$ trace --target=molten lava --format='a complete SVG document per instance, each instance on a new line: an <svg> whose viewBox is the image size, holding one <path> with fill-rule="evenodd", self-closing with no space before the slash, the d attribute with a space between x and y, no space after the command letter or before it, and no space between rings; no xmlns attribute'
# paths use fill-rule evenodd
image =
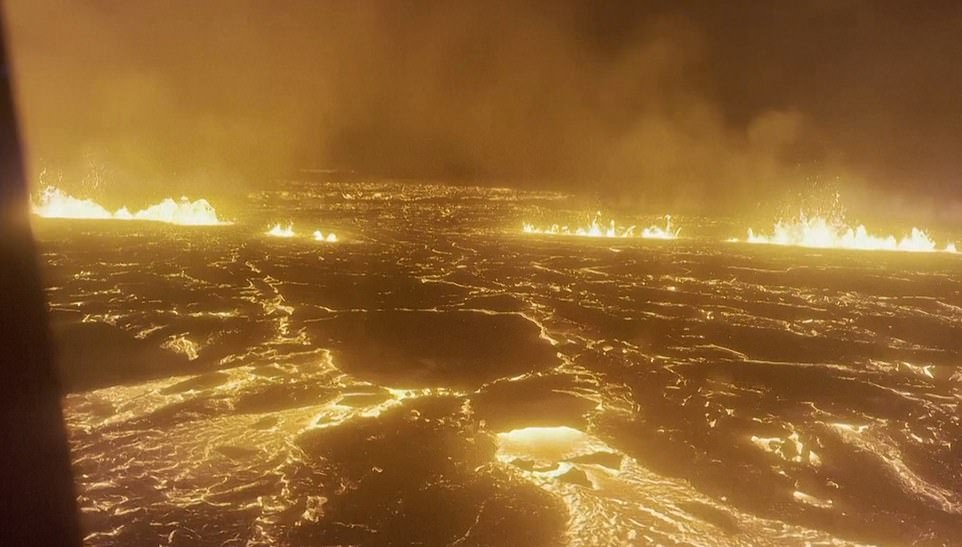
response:
<svg viewBox="0 0 962 547"><path fill-rule="evenodd" d="M587 227L577 227L573 229L566 225L553 224L547 227L540 227L528 222L522 223L522 232L528 234L555 235L590 237L621 238L636 237L636 226L632 225L626 228L619 228L614 220L610 220L607 227L602 227L599 221L601 214L597 214ZM638 237L653 239L676 239L681 229L672 227L671 216L665 215L666 221L664 227L652 225L643 229Z"/></svg>
<svg viewBox="0 0 962 547"><path fill-rule="evenodd" d="M169 198L132 214L126 207L122 207L113 213L93 200L76 198L53 186L47 186L41 194L39 203L34 203L32 208L35 215L46 218L117 220L140 220L162 222L181 225L216 225L231 224L218 218L215 210L206 199L191 201L183 196L179 202Z"/></svg>
<svg viewBox="0 0 962 547"><path fill-rule="evenodd" d="M910 234L898 239L894 235L882 236L870 234L863 224L853 227L842 221L831 221L820 215L810 216L801 213L797 219L790 221L779 221L774 225L773 233L768 235L757 234L749 228L746 241L750 243L770 244L819 248L832 248L862 250L877 250L923 252L957 252L954 243L949 243L943 249L938 249L937 245L924 230L913 227Z"/></svg>

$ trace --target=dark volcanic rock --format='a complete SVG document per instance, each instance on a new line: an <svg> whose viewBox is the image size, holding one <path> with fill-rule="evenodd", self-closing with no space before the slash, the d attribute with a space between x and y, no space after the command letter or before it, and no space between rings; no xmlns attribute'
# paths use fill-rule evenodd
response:
<svg viewBox="0 0 962 547"><path fill-rule="evenodd" d="M327 339L334 352L334 364L343 370L362 378L393 387L435 387L473 388L495 379L554 366L559 362L551 344L541 338L539 326L516 314L493 314L465 311L380 311L342 314L333 319L316 323L317 339Z"/></svg>
<svg viewBox="0 0 962 547"><path fill-rule="evenodd" d="M229 376L221 371L193 377L174 384L162 390L162 393L169 394L181 393L186 391L207 389L221 385L229 380Z"/></svg>
<svg viewBox="0 0 962 547"><path fill-rule="evenodd" d="M328 388L307 383L284 383L265 386L257 390L240 395L235 403L235 411L243 413L260 413L309 406L323 403L332 400L338 393Z"/></svg>
<svg viewBox="0 0 962 547"><path fill-rule="evenodd" d="M513 381L501 381L490 384L478 393L472 396L472 404L480 418L485 421L489 429L499 431L535 426L565 426L581 428L585 425L584 415L597 406L595 402L585 397L579 397L576 392L590 388L569 375L553 374L549 373Z"/></svg>
<svg viewBox="0 0 962 547"><path fill-rule="evenodd" d="M609 452L595 452L595 453L583 455L565 460L573 463L592 464L600 465L611 469L618 470L621 464L622 456L618 454Z"/></svg>
<svg viewBox="0 0 962 547"><path fill-rule="evenodd" d="M584 471L576 467L573 467L558 477L560 481L585 487L590 488L594 487Z"/></svg>
<svg viewBox="0 0 962 547"><path fill-rule="evenodd" d="M293 472L292 494L305 505L298 504L288 540L297 545L361 544L394 545L411 544L448 545L469 533L468 545L554 545L560 543L567 516L561 503L530 484L517 482L495 466L486 465L493 461L495 446L488 437L474 433L473 421L462 412L463 399L453 398L417 399L380 416L355 423L352 428L330 428L306 432L297 442L306 455L308 467ZM314 519L299 518L311 497L326 497L323 514Z"/></svg>

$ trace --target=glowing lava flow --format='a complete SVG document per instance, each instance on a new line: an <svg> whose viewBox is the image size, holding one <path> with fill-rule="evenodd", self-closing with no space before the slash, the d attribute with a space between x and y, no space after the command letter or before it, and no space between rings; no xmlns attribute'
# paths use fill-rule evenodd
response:
<svg viewBox="0 0 962 547"><path fill-rule="evenodd" d="M611 220L605 229L599 222L599 216L595 216L588 227L577 227L573 230L567 225L561 226L556 224L543 228L527 222L522 223L522 232L526 234L557 235L589 237L622 238L636 237L635 231L636 227L632 226L622 229L617 228L615 221ZM672 227L671 215L665 215L666 222L664 227L656 226L649 226L642 230L640 237L654 239L677 239L680 229Z"/></svg>
<svg viewBox="0 0 962 547"><path fill-rule="evenodd" d="M184 196L179 202L168 198L159 203L134 213L123 207L112 213L101 205L89 199L76 198L53 186L49 186L41 193L39 204L33 204L33 214L46 218L121 220L143 220L182 225L221 225L230 223L218 219L215 209L204 198L192 202Z"/></svg>
<svg viewBox="0 0 962 547"><path fill-rule="evenodd" d="M807 216L803 214L797 219L789 222L785 221L776 222L772 235L760 235L749 229L746 241L750 243L769 244L818 248L831 248L865 250L878 250L924 252L939 252L936 244L925 231L913 227L910 234L898 240L893 236L877 236L869 233L863 224L852 227L843 222L832 222L821 216ZM954 244L950 243L940 250L946 252L957 252Z"/></svg>
<svg viewBox="0 0 962 547"><path fill-rule="evenodd" d="M283 226L279 223L275 223L266 233L266 235L274 237L287 238L291 238L295 236L292 223L290 223L286 226Z"/></svg>

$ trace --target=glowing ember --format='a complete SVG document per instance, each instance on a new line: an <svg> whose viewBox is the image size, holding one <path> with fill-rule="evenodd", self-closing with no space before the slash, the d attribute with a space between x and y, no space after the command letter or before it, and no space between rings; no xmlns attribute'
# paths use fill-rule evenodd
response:
<svg viewBox="0 0 962 547"><path fill-rule="evenodd" d="M337 238L336 234L332 232L327 234L326 236L319 230L313 231L313 236L314 240L318 241L329 242L336 242Z"/></svg>
<svg viewBox="0 0 962 547"><path fill-rule="evenodd" d="M924 230L913 227L910 234L899 239L892 235L880 236L870 234L863 224L853 228L843 221L833 222L822 216L808 216L802 213L797 220L776 222L772 235L755 234L753 230L748 230L747 242L752 243L770 244L822 248L831 248L865 250L878 250L924 252L934 252L939 251L936 244ZM956 246L951 243L942 248L943 252L956 252Z"/></svg>
<svg viewBox="0 0 962 547"><path fill-rule="evenodd" d="M622 229L617 226L614 220L610 220L607 227L602 227L599 221L600 213L593 218L588 227L577 227L573 229L566 225L554 224L548 227L540 227L528 222L522 223L522 232L528 234L557 235L591 237L620 238L636 237L636 229L634 225ZM673 228L670 215L665 215L666 222L664 227L658 226L650 226L643 229L639 237L655 239L676 239L681 229Z"/></svg>
<svg viewBox="0 0 962 547"><path fill-rule="evenodd" d="M295 233L293 229L293 224L289 223L287 226L283 226L279 223L275 223L265 234L273 237L290 238L294 237Z"/></svg>
<svg viewBox="0 0 962 547"><path fill-rule="evenodd" d="M219 219L214 208L204 198L192 202L184 196L179 202L169 198L132 214L125 206L112 213L101 205L89 199L76 198L53 186L48 186L41 194L39 203L33 204L33 213L41 217L48 218L117 220L143 220L182 225L213 225L230 224Z"/></svg>

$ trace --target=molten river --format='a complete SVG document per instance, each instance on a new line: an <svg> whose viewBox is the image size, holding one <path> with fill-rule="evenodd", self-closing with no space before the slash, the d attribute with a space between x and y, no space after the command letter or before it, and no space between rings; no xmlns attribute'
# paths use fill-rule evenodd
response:
<svg viewBox="0 0 962 547"><path fill-rule="evenodd" d="M65 405L86 542L90 545L751 545L954 544L962 535L962 371L962 260L958 255L847 251L853 249L939 249L926 234L906 233L907 242L809 219L776 227L764 241L817 249L725 243L745 225L718 219L645 217L618 212L619 222L591 221L519 231L534 218L566 223L584 216L583 205L567 195L512 190L381 184L292 184L281 191L251 194L228 226L186 229L166 222L87 222L73 218L128 218L54 190L36 205L41 217L36 224L66 396ZM653 240L631 226L657 227L668 241Z"/></svg>

